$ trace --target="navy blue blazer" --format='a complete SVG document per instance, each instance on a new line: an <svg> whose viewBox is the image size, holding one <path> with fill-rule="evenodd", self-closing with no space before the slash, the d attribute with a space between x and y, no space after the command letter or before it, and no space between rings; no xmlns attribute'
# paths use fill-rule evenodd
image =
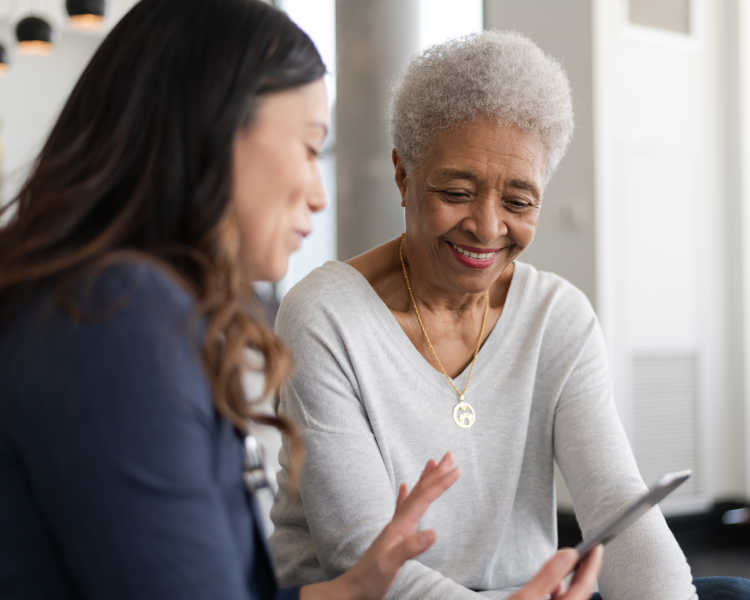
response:
<svg viewBox="0 0 750 600"><path fill-rule="evenodd" d="M109 267L97 280L90 294L81 290L81 302L98 313L74 321L54 303L52 285L38 292L9 322L0 325L0 598L18 600L118 599L159 600L254 600L299 598L299 589L278 590L255 502L245 491L242 480L242 442L230 424L214 410L210 386L201 361L200 337L193 297L159 268L140 263Z"/></svg>

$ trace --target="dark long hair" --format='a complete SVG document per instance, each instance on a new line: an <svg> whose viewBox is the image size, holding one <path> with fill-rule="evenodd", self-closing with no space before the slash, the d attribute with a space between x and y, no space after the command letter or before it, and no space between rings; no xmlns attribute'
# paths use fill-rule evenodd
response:
<svg viewBox="0 0 750 600"><path fill-rule="evenodd" d="M313 43L284 13L258 0L142 0L123 18L104 41L76 85L20 193L0 214L12 212L9 222L0 232L0 327L42 282L56 281L59 299L64 296L65 283L80 272L94 272L107 263L127 255L157 263L177 277L198 299L200 310L208 324L204 355L217 409L240 430L253 415L242 388L245 348L258 348L265 356L266 390L277 388L288 369L288 354L272 332L245 308L250 291L240 281L236 253L225 239L230 210L233 145L238 132L252 123L256 100L263 95L311 83L324 75L326 69ZM256 420L290 430L282 420L255 416Z"/></svg>

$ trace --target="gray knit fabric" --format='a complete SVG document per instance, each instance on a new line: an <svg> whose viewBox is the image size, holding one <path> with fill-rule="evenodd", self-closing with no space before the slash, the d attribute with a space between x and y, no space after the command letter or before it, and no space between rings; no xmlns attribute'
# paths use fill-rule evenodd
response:
<svg viewBox="0 0 750 600"><path fill-rule="evenodd" d="M404 566L388 598L401 600L503 598L529 580L556 549L555 496L552 461L556 459L569 487L585 537L645 490L613 403L605 345L595 313L583 294L564 280L518 261L503 313L479 353L466 398L476 411L476 424L461 430L451 418L457 397L445 378L420 355L383 302L361 274L344 263L330 262L310 274L286 296L278 316L277 332L292 349L297 366L281 397L280 411L298 426L308 455L297 495L288 493L288 447L281 448L280 493L271 515L276 528L271 540L282 585L306 584L333 578L351 567L392 516L399 483L415 484L427 460L454 451L462 478L431 507L419 527L437 529L439 539L429 551ZM654 509L607 547L599 585L605 600L686 600L696 597L687 562L658 509ZM469 368L455 380L462 390Z"/></svg>

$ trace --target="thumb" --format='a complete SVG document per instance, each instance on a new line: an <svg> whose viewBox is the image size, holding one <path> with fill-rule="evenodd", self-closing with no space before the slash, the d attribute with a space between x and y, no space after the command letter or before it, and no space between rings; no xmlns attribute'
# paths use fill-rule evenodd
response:
<svg viewBox="0 0 750 600"><path fill-rule="evenodd" d="M528 593L528 598L541 598L553 593L562 580L571 572L579 558L578 553L572 549L565 549L557 552L542 568L537 574L523 589Z"/></svg>

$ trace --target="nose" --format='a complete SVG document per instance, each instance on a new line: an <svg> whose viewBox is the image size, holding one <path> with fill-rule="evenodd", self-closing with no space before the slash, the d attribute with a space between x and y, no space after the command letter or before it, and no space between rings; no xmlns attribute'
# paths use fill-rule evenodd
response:
<svg viewBox="0 0 750 600"><path fill-rule="evenodd" d="M500 201L490 195L478 202L473 204L471 215L464 220L463 224L463 228L473 234L480 242L488 244L508 234L508 227L506 221L506 213L503 209Z"/></svg>
<svg viewBox="0 0 750 600"><path fill-rule="evenodd" d="M310 193L308 194L307 203L309 208L312 213L316 213L324 209L328 204L328 199L321 172L319 167L318 167L315 174L315 178L311 186Z"/></svg>

